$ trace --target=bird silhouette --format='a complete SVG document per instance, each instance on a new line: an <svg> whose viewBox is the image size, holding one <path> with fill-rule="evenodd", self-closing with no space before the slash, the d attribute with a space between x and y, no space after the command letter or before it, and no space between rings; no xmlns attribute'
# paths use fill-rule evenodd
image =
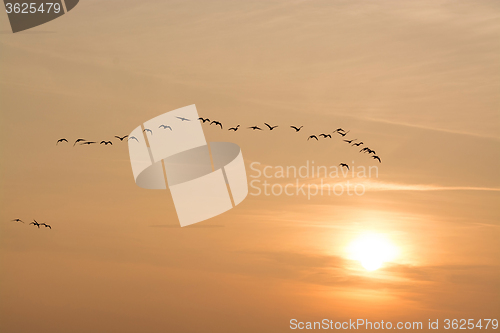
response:
<svg viewBox="0 0 500 333"><path fill-rule="evenodd" d="M370 150L368 147L365 147L363 148L358 152L366 152Z"/></svg>
<svg viewBox="0 0 500 333"><path fill-rule="evenodd" d="M364 143L362 141L357 143L352 144L352 146L357 146L358 147Z"/></svg>
<svg viewBox="0 0 500 333"><path fill-rule="evenodd" d="M260 127L256 126L251 126L253 127L248 127L249 129L258 130L262 130Z"/></svg>
<svg viewBox="0 0 500 333"><path fill-rule="evenodd" d="M118 136L115 136L115 138L117 138L121 141L123 141L126 137L127 139L128 135L126 135L122 137Z"/></svg>
<svg viewBox="0 0 500 333"><path fill-rule="evenodd" d="M297 132L299 132L303 127L304 126L300 126L298 129L296 126L289 126L292 128Z"/></svg>
<svg viewBox="0 0 500 333"><path fill-rule="evenodd" d="M34 225L38 227L39 229L40 227L40 225L34 218L33 223L32 221L29 225L33 224Z"/></svg>
<svg viewBox="0 0 500 333"><path fill-rule="evenodd" d="M346 131L341 128L339 128L335 130L334 129L333 133L338 132L344 132Z"/></svg>
<svg viewBox="0 0 500 333"><path fill-rule="evenodd" d="M79 138L79 139L76 140L73 146L74 146L78 143L86 140L84 139Z"/></svg>
<svg viewBox="0 0 500 333"><path fill-rule="evenodd" d="M375 155L370 157L373 157L371 158L378 160L379 162L380 164L381 162L381 158L380 160L379 156Z"/></svg>
<svg viewBox="0 0 500 333"><path fill-rule="evenodd" d="M12 220L12 221L24 223L21 219L16 219Z"/></svg>
<svg viewBox="0 0 500 333"><path fill-rule="evenodd" d="M170 126L162 124L162 125L159 126L159 128L167 129L167 128L171 130L172 132L172 128Z"/></svg>
<svg viewBox="0 0 500 333"><path fill-rule="evenodd" d="M47 226L50 230L51 228L51 226L45 223L42 223L38 225L42 225L46 227L47 229Z"/></svg>
<svg viewBox="0 0 500 333"><path fill-rule="evenodd" d="M344 133L338 132L337 133L343 137L346 137L344 136L350 132L350 131Z"/></svg>
<svg viewBox="0 0 500 333"><path fill-rule="evenodd" d="M138 142L140 141L134 136L130 136L132 137L129 137L128 141L132 139L134 139Z"/></svg>
<svg viewBox="0 0 500 333"><path fill-rule="evenodd" d="M108 144L112 145L114 144L110 141L104 141L104 140L99 143L101 144L108 145Z"/></svg>
<svg viewBox="0 0 500 333"><path fill-rule="evenodd" d="M84 142L79 145L88 145L96 143L97 142L86 141L88 142Z"/></svg>
<svg viewBox="0 0 500 333"><path fill-rule="evenodd" d="M182 121L189 121L191 120L186 118L180 117L175 117L181 120Z"/></svg>
<svg viewBox="0 0 500 333"><path fill-rule="evenodd" d="M340 163L339 166L344 167L348 168L346 169L349 170L349 166L348 165L344 163Z"/></svg>
<svg viewBox="0 0 500 333"><path fill-rule="evenodd" d="M309 136L307 140L311 139L315 138L314 139L318 140L317 136L316 135L312 135L310 136Z"/></svg>
<svg viewBox="0 0 500 333"><path fill-rule="evenodd" d="M219 125L221 129L223 129L223 125L218 121L213 121L209 124L211 125L212 124Z"/></svg>
<svg viewBox="0 0 500 333"><path fill-rule="evenodd" d="M348 143L349 144L350 144L354 141L358 139L353 139L351 140L343 140L343 141Z"/></svg>
<svg viewBox="0 0 500 333"><path fill-rule="evenodd" d="M372 152L375 156L376 154L377 153L373 150L369 149L368 153L371 154Z"/></svg>
<svg viewBox="0 0 500 333"><path fill-rule="evenodd" d="M208 121L209 123L210 121L210 119L208 118L204 118L201 117L197 119L200 120L204 123Z"/></svg>
<svg viewBox="0 0 500 333"><path fill-rule="evenodd" d="M153 133L151 129L146 128L146 129L143 130L143 132L149 132L152 136L153 134Z"/></svg>
<svg viewBox="0 0 500 333"><path fill-rule="evenodd" d="M231 131L229 130L237 131L240 126L239 123L236 127L232 127L227 130Z"/></svg>
<svg viewBox="0 0 500 333"><path fill-rule="evenodd" d="M58 145L58 143L63 142L68 142L68 140L64 138L60 138L62 139L57 140L56 145Z"/></svg>
<svg viewBox="0 0 500 333"><path fill-rule="evenodd" d="M330 134L326 134L322 133L318 135L323 137L324 138L328 138L326 137L331 138L331 135Z"/></svg>
<svg viewBox="0 0 500 333"><path fill-rule="evenodd" d="M266 123L263 123L271 130L272 130L277 127L278 127L278 125L274 126L272 126Z"/></svg>

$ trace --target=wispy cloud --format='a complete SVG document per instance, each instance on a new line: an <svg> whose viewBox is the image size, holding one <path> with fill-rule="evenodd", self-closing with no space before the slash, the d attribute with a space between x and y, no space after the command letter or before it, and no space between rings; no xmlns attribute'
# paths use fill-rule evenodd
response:
<svg viewBox="0 0 500 333"><path fill-rule="evenodd" d="M384 182L368 181L366 182L362 182L365 187L367 191L500 191L500 188L485 187L463 186L446 186L430 184L410 184L396 183Z"/></svg>
<svg viewBox="0 0 500 333"><path fill-rule="evenodd" d="M277 184L294 188L305 186L316 186L321 190L322 185L324 191L328 191L328 188L332 189L336 186L340 186L346 190L348 187L352 192L355 188L355 186L362 185L365 191L489 191L496 192L500 191L500 188L494 187L466 186L448 186L436 184L411 184L379 181L367 178L343 177L336 178L289 178L279 178L265 179L255 178L261 182L254 185L262 187L265 180L269 185ZM255 179L248 179L251 181Z"/></svg>

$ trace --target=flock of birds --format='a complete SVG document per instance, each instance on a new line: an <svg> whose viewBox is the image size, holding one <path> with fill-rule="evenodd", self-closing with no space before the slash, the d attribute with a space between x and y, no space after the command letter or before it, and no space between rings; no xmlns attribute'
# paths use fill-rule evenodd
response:
<svg viewBox="0 0 500 333"><path fill-rule="evenodd" d="M98 142L96 141L86 141L88 140L81 138L79 138L74 142L73 147L77 144L82 145L88 145L95 144ZM109 141L102 140L100 143L100 144L109 145L113 145L112 141L107 140ZM69 143L67 139L66 138L62 138L58 140L57 139L56 145L57 145L62 142L64 142ZM118 140L122 141L129 136L127 135L126 135L122 137L118 136L115 136L115 138L120 139Z"/></svg>
<svg viewBox="0 0 500 333"><path fill-rule="evenodd" d="M332 139L332 135L338 134L342 137L343 141L352 146L358 148L364 144L364 142L357 139L344 139L350 130L346 131L340 127L329 133L321 133L317 135L313 134L308 136L307 141L312 140L318 141L321 139ZM367 153L373 159L381 163L381 159L374 150L366 146L359 151L361 153ZM209 125L219 126L221 130L224 129L223 124L219 121L201 117L198 120ZM81 145L88 145L97 144L99 141L88 141L82 138L79 138L74 142L73 147L78 144ZM115 138L119 139L121 142L128 137L128 141L133 140L140 141L134 136L120 136L116 135ZM172 127L169 125L162 124L157 128L164 130L168 130L173 131ZM267 123L263 123L271 132L280 126L277 125L271 125ZM304 126L288 126L297 133L301 131ZM255 131L263 131L261 127L254 125L247 128ZM108 140L103 140L98 144L103 145L113 145L113 142ZM237 132L240 128L240 123L237 126L228 128L228 131ZM56 145L64 142L69 143L66 138L57 139ZM153 135L153 130L149 128L145 128L142 132L147 132L151 135ZM183 122L192 120L182 117L175 117ZM340 163L339 166L347 168L349 171L349 165L345 163Z"/></svg>
<svg viewBox="0 0 500 333"><path fill-rule="evenodd" d="M51 225L44 223L38 223L34 218L33 221L28 225L33 225L38 227L39 229L40 227L41 226L45 226L43 227L47 228L51 229ZM18 218L11 221L14 222L25 223L25 222Z"/></svg>
<svg viewBox="0 0 500 333"><path fill-rule="evenodd" d="M317 141L321 140L318 138L328 139L332 139L332 134L337 134L344 138L351 130L346 131L341 128L337 128L331 133L323 133L316 135L309 135L307 139L308 141L312 139ZM358 152L366 153L376 160L381 163L380 157L376 154L375 150L365 146ZM208 118L203 118L201 117L198 119L204 123L208 122L209 125L214 125L219 126L222 130L224 125L220 122L215 120L212 121ZM365 144L363 141L358 141L358 139L353 139L349 140L345 139L343 141L352 146L359 147ZM263 124L268 128L268 130L272 131L279 127L278 125L271 125L267 123ZM300 132L304 126L288 126L296 132L294 133ZM247 128L255 131L258 130L262 131L264 129L256 125ZM240 127L240 123L237 126L229 128L228 131L237 131ZM346 167L349 171L349 165L345 163L340 163L339 166Z"/></svg>
<svg viewBox="0 0 500 333"><path fill-rule="evenodd" d="M332 139L332 134L337 134L341 136L344 142L354 147L359 147L365 144L357 139L344 139L349 132L341 128L337 128L331 133L322 133L317 135L313 134L308 136L307 140L314 140L319 141L319 138L326 139ZM366 153L381 164L381 160L374 150L366 146L358 152ZM203 124L208 122L209 125L219 126L221 130L224 128L223 124L219 121L201 117L197 119L203 123ZM73 144L73 147L77 145L88 145L97 144L99 141L88 141L82 138L78 138ZM51 225L44 223L38 223L35 219L27 225L33 225L39 228L43 226L52 230ZM130 140L135 140L139 141L136 137L127 135L121 136L116 135L115 138L122 142L127 138ZM276 125L273 126L267 123L263 123L271 132L280 126ZM263 131L261 127L254 125L247 128L255 131ZM113 142L109 140L103 140L98 144L103 145L113 145ZM173 130L171 126L163 124L158 127L164 130ZM57 139L56 146L60 143L70 143L66 138ZM298 126L290 126L296 133L300 132L304 126L296 127ZM228 128L228 131L238 131L240 127L240 123L237 126ZM339 166L347 168L349 171L349 165L345 163L340 163ZM182 121L190 121L192 120L182 117L175 117ZM153 130L146 128L142 132L147 132L153 135ZM11 221L13 222L26 223L18 218Z"/></svg>

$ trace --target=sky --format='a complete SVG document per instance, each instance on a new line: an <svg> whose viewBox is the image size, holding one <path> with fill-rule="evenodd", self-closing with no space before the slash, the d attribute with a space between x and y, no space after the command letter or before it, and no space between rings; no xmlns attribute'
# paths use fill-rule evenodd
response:
<svg viewBox="0 0 500 333"><path fill-rule="evenodd" d="M495 1L234 1L84 0L66 15L45 24L13 35L6 14L0 15L0 204L0 331L5 332L289 332L291 318L302 322L323 320L422 321L426 332L428 320L500 318L500 209L500 127L500 4ZM163 113L195 103L200 116L219 120L227 127L242 124L235 133L203 124L207 141L232 141L241 147L249 182L264 191L262 183L320 185L322 177L293 178L258 177L258 170L311 165L333 167L345 162L353 168L377 166L378 176L322 179L331 184L349 181L364 187L363 195L257 195L255 187L241 204L220 216L181 229L169 191L140 189L134 182L126 142L120 143L114 136L125 135L144 122ZM398 251L378 269L369 272L348 250L366 234L379 236ZM351 131L345 136L375 149L382 162L375 161L331 132L339 127ZM72 145L75 139L113 140L113 147ZM265 128L264 122L280 126L274 130L252 131L246 127L257 125ZM309 134L331 133L333 139L307 140ZM51 224L52 230L27 224L33 219ZM69 144L55 144L59 138L68 138ZM298 134L289 125L305 126ZM10 221L20 217L25 224Z"/></svg>

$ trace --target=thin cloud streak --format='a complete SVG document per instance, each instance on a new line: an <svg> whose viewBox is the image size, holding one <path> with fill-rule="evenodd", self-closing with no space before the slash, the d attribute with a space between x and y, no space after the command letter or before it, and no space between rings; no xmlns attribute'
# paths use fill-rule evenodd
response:
<svg viewBox="0 0 500 333"><path fill-rule="evenodd" d="M463 186L444 186L425 184L403 184L380 182L369 182L364 185L366 190L371 191L500 191L500 188L477 187Z"/></svg>
<svg viewBox="0 0 500 333"><path fill-rule="evenodd" d="M325 178L315 178L310 180L300 179L298 185L295 179L285 179L285 180L274 182L282 185L286 185L290 184L290 188L295 188L310 185L316 185L321 189L322 184L324 186L324 190L328 190L329 185L331 189L335 186L349 187L352 191L356 185L364 185L365 191L491 191L496 192L500 191L500 188L490 187L458 186L446 186L430 184L414 184L394 183L368 180L357 178L349 178L345 181L331 182L325 181ZM321 184L321 179L324 182Z"/></svg>

